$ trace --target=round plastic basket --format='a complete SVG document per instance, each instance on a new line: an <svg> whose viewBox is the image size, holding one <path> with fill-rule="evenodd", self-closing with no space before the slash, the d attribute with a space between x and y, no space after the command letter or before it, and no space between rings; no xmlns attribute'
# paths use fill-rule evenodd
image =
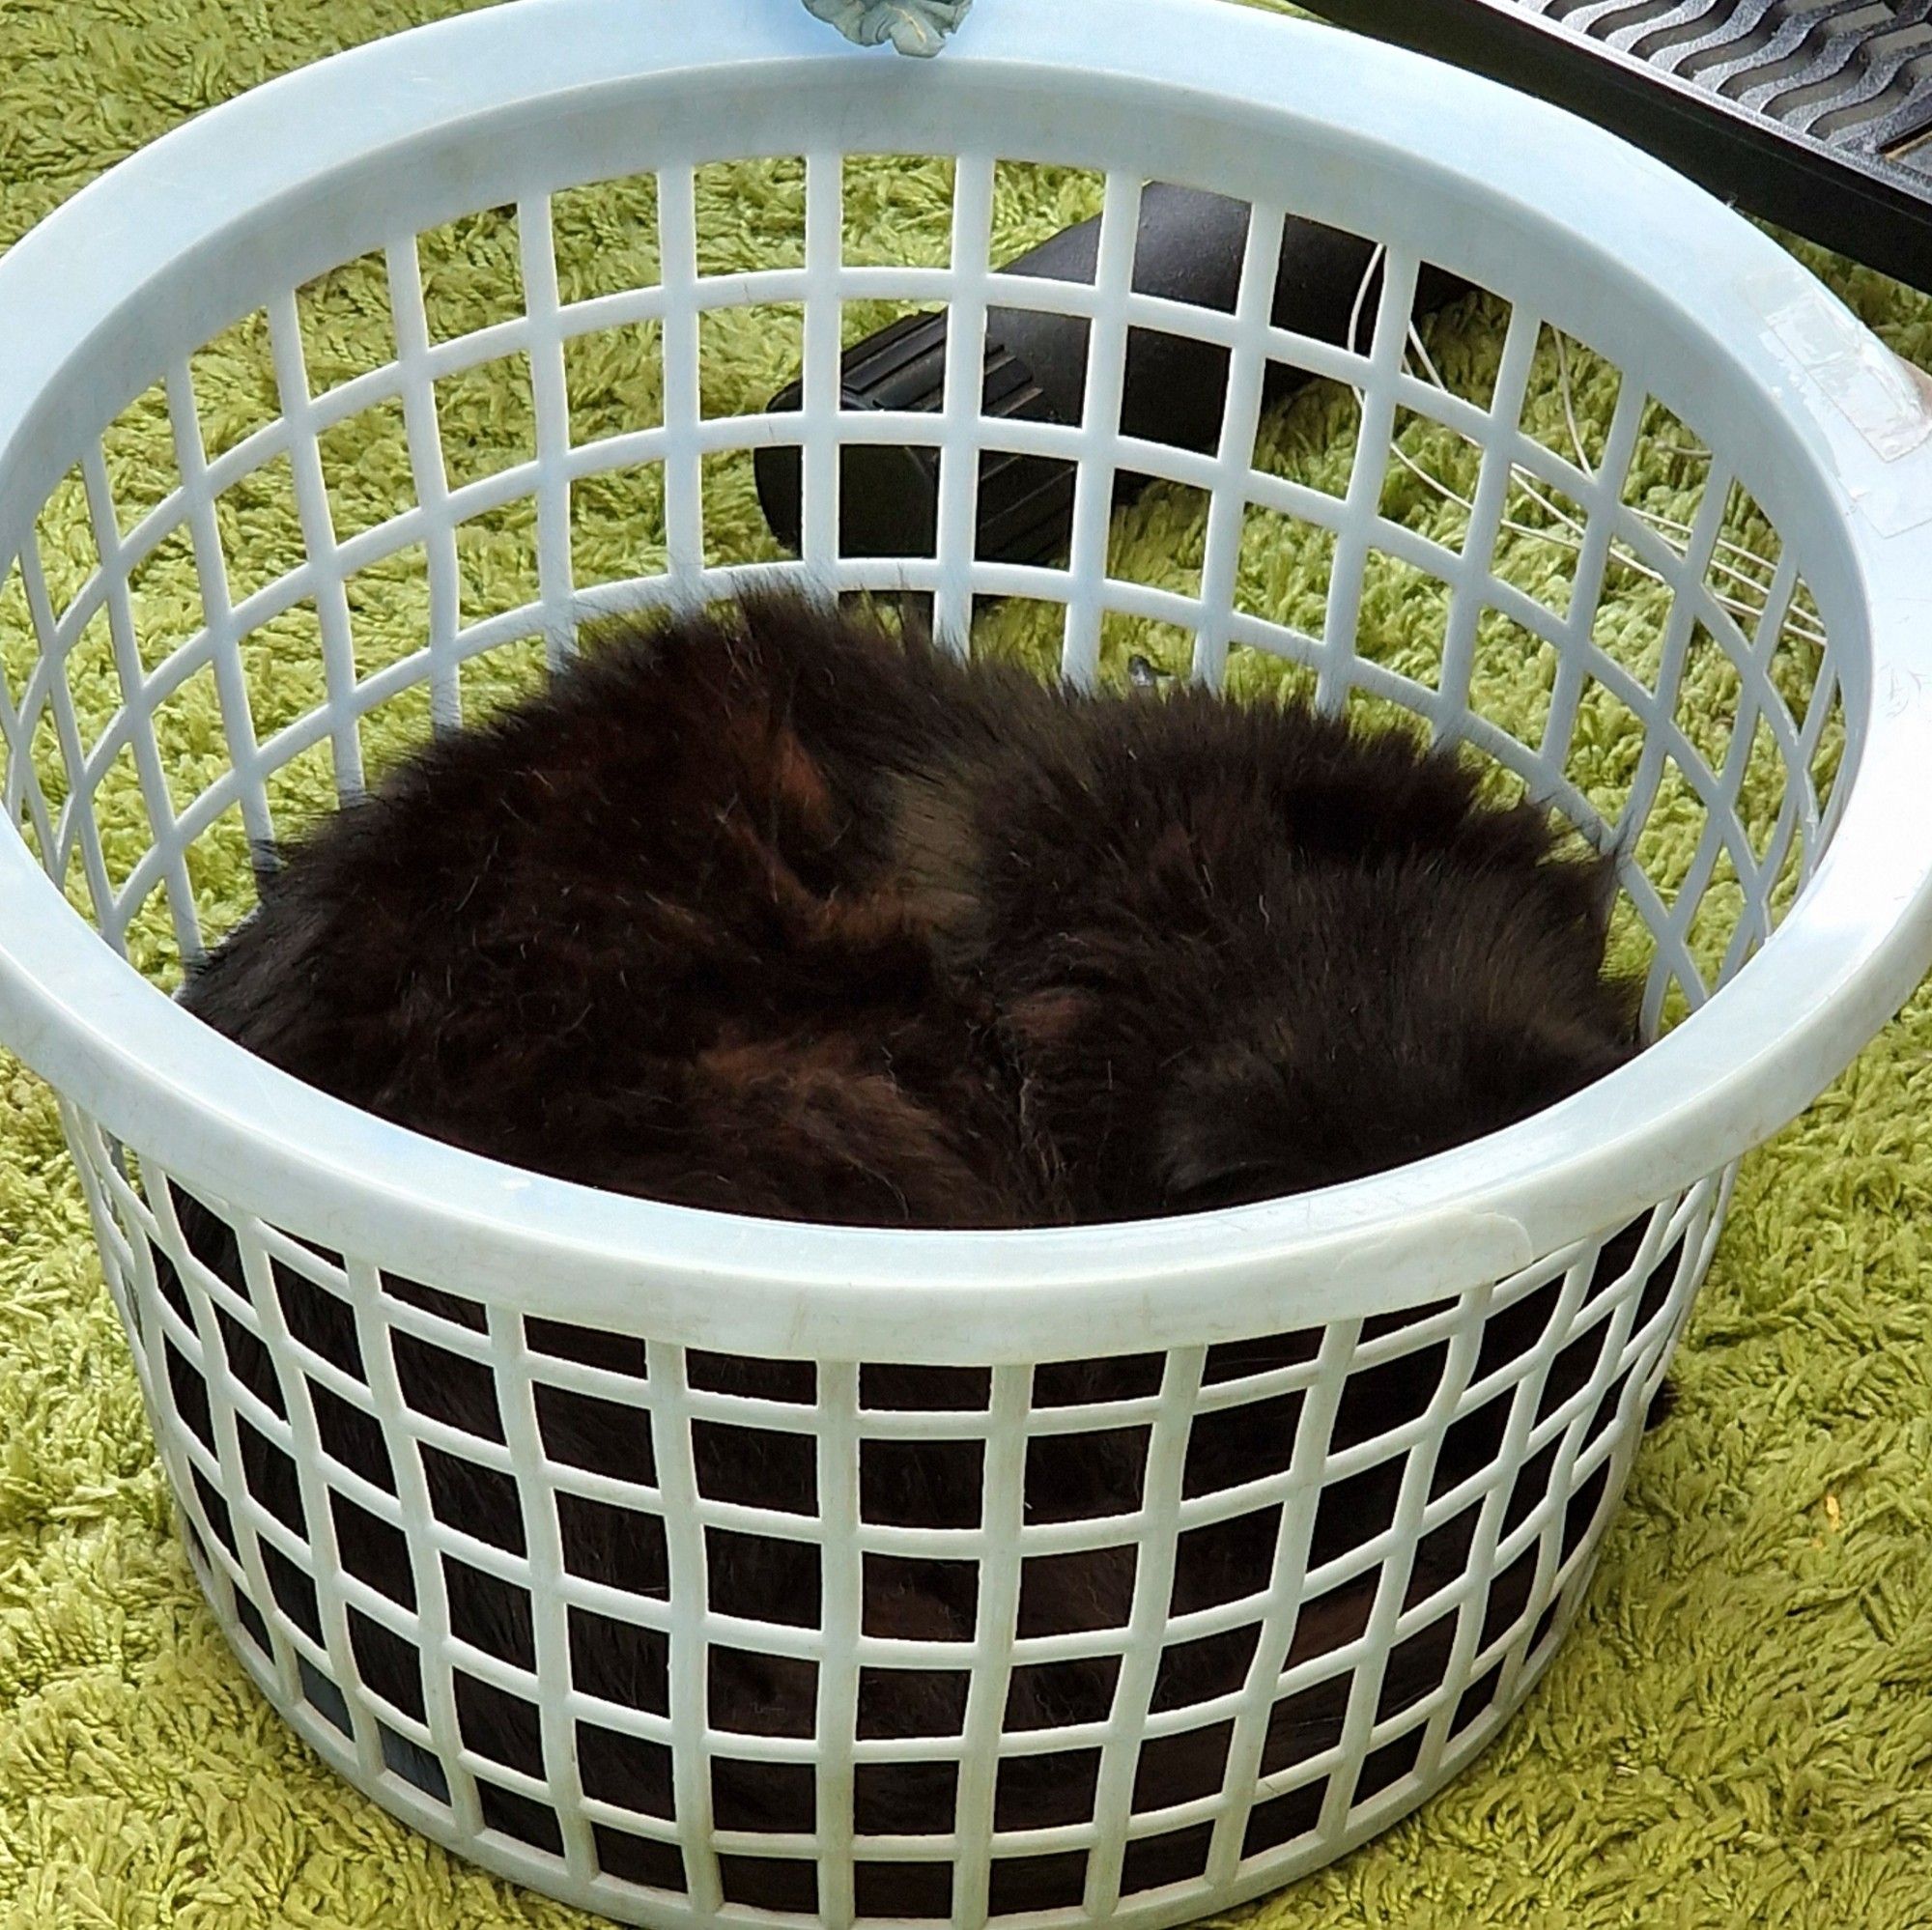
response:
<svg viewBox="0 0 1932 1930"><path fill-rule="evenodd" d="M0 624L6 628L0 1028L55 1087L200 1579L252 1679L322 1756L401 1818L489 1868L619 1918L665 1923L770 1916L1183 1920L1281 1884L1385 1827L1466 1765L1529 1690L1569 1627L1720 1222L1734 1160L1809 1102L1911 991L1932 951L1932 408L1915 379L1777 247L1666 170L1572 118L1403 53L1212 0L986 0L937 63L856 52L788 0L531 0L401 36L276 82L185 127L90 186L0 262ZM1519 1127L1392 1175L1185 1223L978 1236L780 1227L598 1194L437 1146L298 1085L208 1032L166 996L171 967L245 908L196 897L205 853L285 826L279 782L300 767L353 793L376 725L455 721L475 674L522 650L561 657L586 615L728 593L787 566L716 553L710 494L730 464L779 443L802 447L804 568L821 586L929 593L952 634L989 597L1058 607L1067 673L1091 679L1117 620L1176 626L1208 681L1258 653L1306 667L1323 702L1402 704L1621 852L1627 911L1647 937L1655 1045L1613 1078ZM1136 207L1149 181L1214 190L1251 207L1245 286L1232 312L1158 299L1132 285ZM842 303L948 307L953 372L935 413L868 416L839 407ZM989 306L1082 317L1091 348L1079 424L982 421L976 375ZM1048 164L1094 176L1104 219L1093 281L1002 278L988 264L1001 170ZM1289 213L1378 243L1384 275L1358 351L1271 326L1273 265ZM839 443L864 439L940 450L940 527L927 559L839 554ZM1227 355L1226 422L1208 454L1123 435L1121 375L1132 330L1191 334ZM974 482L988 446L1078 466L1066 565L1021 568L974 554ZM846 260L840 195L855 155L949 162L951 247L900 263ZM703 234L705 170L764 156L794 163L799 245L769 269L718 273ZM1332 487L1262 460L1256 432L1270 360L1358 394L1354 457ZM706 330L751 305L798 317L804 407L779 415L707 408ZM1424 262L1490 290L1508 331L1484 393L1430 380L1410 354L1410 299ZM1129 470L1206 499L1205 553L1186 589L1110 569L1112 479ZM1469 445L1473 481L1454 543L1389 508L1398 439L1419 422ZM572 356L600 337L630 339L663 378L660 418L581 433ZM948 1523L873 1518L870 1469L908 1453L969 1459L979 1506ZM488 325L450 334L427 266L467 221L516 237ZM1440 656L1422 670L1360 646L1364 588L1393 568L1442 596ZM1618 385L1606 436L1547 436L1524 412L1531 367L1551 341ZM965 1575L971 1632L937 1641L875 1632L867 1605L895 1564ZM656 231L655 281L598 287L571 197L614 182ZM449 388L523 383L530 448L478 475L441 426ZM740 1733L706 1691L726 1651L810 1684L801 1733ZM1050 1506L1056 1460L1101 1433L1138 1445L1138 1504L1094 1519ZM807 1470L803 1513L706 1490L703 1437L727 1428ZM661 547L626 581L585 580L582 514L635 488L662 505ZM314 304L356 262L384 285L390 352L359 370L330 360ZM1317 542L1328 565L1324 610L1301 628L1251 593L1256 542ZM386 414L406 431L405 502L367 527L342 513L360 427ZM520 516L533 542L529 597L476 610L459 566L470 533ZM1516 735L1485 708L1476 658L1500 633L1548 671L1538 729ZM372 665L361 630L400 556L428 583L420 647ZM585 1511L617 1511L661 1563L635 1588L572 1568ZM1639 446L1664 432L1696 457L1698 507L1660 519L1626 486ZM807 1549L815 1584L784 1604L728 1597L731 1540ZM1275 1553L1239 1600L1203 1600L1188 1578L1217 1533L1261 1521ZM1502 567L1527 494L1563 506L1561 595ZM1577 779L1577 751L1600 703L1631 722L1642 749L1614 802ZM623 1467L575 1465L550 1425L570 1403L616 1415L636 1452ZM212 405L198 356L242 327L269 372L251 408ZM1127 1583L1056 1624L1035 1578L1125 1550ZM184 1194L234 1226L248 1291L199 1265L180 1234ZM1439 1358L1435 1395L1362 1437L1379 1368ZM600 1619L650 1643L660 1662L623 1694L586 1673ZM879 1834L867 1792L915 1775L946 1794L924 1833ZM1015 1722L1022 1679L1064 1667L1104 1689L1046 1727ZM385 1594L343 1557L349 1520L406 1547L412 1587ZM1210 1642L1237 1659L1225 1693L1177 1706L1167 1659ZM1605 583L1637 573L1656 589L1641 649L1598 628ZM292 1276L350 1309L357 1346L324 1350L290 1310ZM1647 867L1645 826L1669 796L1702 827L1673 876ZM158 628L141 585L170 552L193 574L194 621ZM479 1589L520 1604L528 1645L492 1651L466 1621ZM436 1387L482 1377L500 1422L487 1440L441 1416ZM870 1715L915 1676L952 1716L913 1736ZM197 679L216 690L220 728L186 758L169 720ZM1443 1486L1443 1444L1486 1416L1501 1445L1476 1474ZM1325 1557L1323 1527L1393 1465L1392 1502ZM267 571L258 541L268 489L283 491L299 560ZM299 1505L268 1507L246 1477L270 1449L295 1463ZM1238 1486L1203 1486L1189 1443L1242 1442ZM165 462L124 461L128 424L162 429ZM452 1463L497 1505L445 1509ZM104 717L75 695L93 665L120 693ZM1393 1694L1404 1659L1429 1640L1433 1680ZM235 1369L247 1348L273 1364L273 1402ZM1605 1245L1636 1225L1634 1256L1605 1278ZM1008 1798L1061 1790L1051 1816Z"/></svg>

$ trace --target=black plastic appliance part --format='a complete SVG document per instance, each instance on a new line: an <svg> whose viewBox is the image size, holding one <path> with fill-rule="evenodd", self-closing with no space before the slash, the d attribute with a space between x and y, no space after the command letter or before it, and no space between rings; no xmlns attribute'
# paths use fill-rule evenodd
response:
<svg viewBox="0 0 1932 1930"><path fill-rule="evenodd" d="M1304 0L1311 9L1339 23L1486 73L1597 121L1749 212L1932 292L1932 0Z"/></svg>
<svg viewBox="0 0 1932 1930"><path fill-rule="evenodd" d="M1143 190L1133 286L1139 292L1231 314L1236 307L1250 221L1245 203L1156 183ZM1122 429L1127 436L1206 453L1219 446L1230 359L1224 348L1165 330L1130 329L1122 394ZM985 416L1078 423L1084 404L1090 326L1084 318L1013 308L989 309L982 398ZM840 551L845 556L930 557L935 550L940 457L936 447L844 445L840 457ZM1379 273L1360 299L1373 261L1370 243L1329 228L1293 218L1286 225L1273 308L1275 326L1339 346L1360 300L1359 341L1365 346L1376 320ZM1059 459L988 450L980 460L977 554L991 561L1044 562L1064 552L1070 534L1074 466ZM944 402L947 318L942 312L905 317L844 352L841 366L842 408L938 412ZM801 537L800 450L781 445L759 450L754 465L763 511L779 541L796 553ZM1005 272L1092 284L1100 244L1097 216L1057 236L1006 267ZM1464 284L1426 267L1417 289L1416 311L1428 313L1464 291ZM1264 395L1271 403L1312 379L1304 369L1270 361ZM1117 473L1116 497L1125 501L1147 485L1148 477L1123 470ZM802 383L794 382L769 404L773 413L802 407Z"/></svg>

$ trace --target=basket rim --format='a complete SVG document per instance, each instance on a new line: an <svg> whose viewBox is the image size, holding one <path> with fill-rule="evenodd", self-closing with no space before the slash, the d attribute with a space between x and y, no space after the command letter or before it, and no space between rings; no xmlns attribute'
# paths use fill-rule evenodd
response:
<svg viewBox="0 0 1932 1930"><path fill-rule="evenodd" d="M460 16L372 43L265 84L174 130L85 187L0 260L0 315L31 317L0 399L0 476L27 448L35 401L157 265L387 137L427 137L453 123L562 91L719 67L798 74L798 63L873 62L867 83L896 89L1069 72L1327 128L1417 156L1629 262L1673 319L1725 357L1804 451L1803 487L1832 514L1844 581L1819 598L1843 647L1868 644L1868 676L1845 688L1848 740L1858 751L1840 825L1817 873L1761 952L1691 1017L1610 1079L1516 1126L1408 1167L1299 1197L1179 1220L998 1234L883 1231L761 1221L618 1196L508 1167L389 1124L280 1073L193 1019L103 944L14 835L0 837L0 1034L64 1098L190 1183L328 1246L382 1250L385 1266L516 1310L784 1356L985 1362L1192 1345L1408 1306L1513 1273L1716 1173L1810 1103L1911 993L1932 954L1932 408L1871 395L1877 340L1775 242L1661 163L1563 111L1395 47L1217 0L983 0L942 62L917 65L844 45L798 9L725 0L548 0ZM1690 287L1657 266L1672 251L1696 267Z"/></svg>

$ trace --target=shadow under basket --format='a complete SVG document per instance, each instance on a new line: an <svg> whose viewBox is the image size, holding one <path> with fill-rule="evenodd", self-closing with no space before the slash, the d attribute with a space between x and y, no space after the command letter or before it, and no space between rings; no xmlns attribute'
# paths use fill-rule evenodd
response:
<svg viewBox="0 0 1932 1930"><path fill-rule="evenodd" d="M1721 1223L1737 1158L1811 1100L1912 989L1930 955L1932 410L1905 370L1765 237L1605 133L1411 55L1209 0L987 0L937 63L859 54L796 7L557 0L475 14L353 52L242 98L127 162L0 261L10 383L0 398L0 1033L54 1085L198 1576L252 1680L327 1762L401 1819L493 1871L624 1921L1183 1922L1284 1884L1385 1828L1457 1774L1525 1698L1571 1626ZM1602 1085L1510 1131L1379 1179L1193 1220L1033 1234L883 1234L722 1219L521 1175L384 1124L273 1073L187 1017L165 991L246 905L246 851L348 796L405 747L533 685L595 618L803 578L830 591L929 597L943 634L1054 641L1072 680L1124 680L1132 656L1245 695L1302 684L1329 708L1406 713L1620 858L1619 943L1644 971L1653 1046ZM1085 326L1078 419L1002 414L969 364L900 413L841 406L840 354L894 314L945 311L944 355L977 357L989 314L1031 307ZM1136 280L1137 212L1151 182L1210 191L1247 209L1245 265L1233 305L1151 295ZM838 495L857 446L927 450L937 501L929 556L848 554ZM1165 332L1213 352L1225 381L1219 436L1186 448L1138 434L1120 381L1134 342ZM990 459L1016 455L1071 472L1070 550L1046 563L980 553L974 494ZM1290 217L1356 237L1370 271L1347 340L1276 326L1272 285ZM728 547L755 519L755 452L798 450L801 561ZM1441 273L1476 288L1490 358L1431 355L1416 290ZM1097 212L1092 278L1001 275L989 266ZM879 183L900 181L899 258L877 257ZM1436 616L1384 639L1395 599Z"/></svg>

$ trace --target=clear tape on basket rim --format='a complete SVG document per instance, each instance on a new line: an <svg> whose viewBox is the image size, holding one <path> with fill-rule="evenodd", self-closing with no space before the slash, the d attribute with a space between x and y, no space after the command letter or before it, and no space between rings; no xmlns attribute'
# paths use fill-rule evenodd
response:
<svg viewBox="0 0 1932 1930"><path fill-rule="evenodd" d="M1830 631L1854 646L1845 685L1851 795L1823 866L1763 951L1695 1014L1610 1079L1520 1125L1405 1169L1310 1195L1178 1222L998 1234L872 1232L772 1224L599 1193L457 1151L331 1100L213 1036L121 961L69 906L16 837L0 837L0 1029L19 1055L114 1133L220 1198L226 1189L302 1236L355 1250L379 1220L385 1264L505 1306L769 1352L857 1358L892 1331L894 1359L1042 1358L1061 1347L1158 1348L1410 1305L1609 1227L1727 1163L1802 1111L1910 995L1932 953L1932 550L1918 525L1932 510L1932 405L1918 383L1872 383L1874 337L1776 244L1656 160L1562 111L1404 51L1214 0L983 0L945 61L866 64L866 100L883 125L918 126L943 88L963 113L985 90L1025 91L1054 111L1057 150L1116 144L1127 94L1143 108L1130 139L1155 175L1267 199L1267 139L1318 127L1335 161L1293 184L1295 211L1320 220L1386 169L1429 178L1428 204L1461 201L1493 217L1425 235L1417 209L1378 210L1377 232L1487 286L1509 287L1511 255L1542 234L1561 241L1572 270L1536 303L1548 323L1625 363L1591 304L1632 278L1669 326L1679 391L1660 396L1714 448L1747 441L1751 489L1780 525L1802 517L1834 534L1811 585ZM692 112L751 86L802 104L844 87L858 55L799 9L752 0L554 0L469 14L362 47L273 82L177 129L82 191L0 260L0 543L10 554L71 457L50 401L63 369L93 349L141 389L158 373L136 358L156 288L191 303L185 269L251 213L329 206L326 192L358 171L378 194L384 155L433 132L498 127L511 146L543 111L610 116L640 88L673 88ZM330 235L303 233L286 244L329 251Z"/></svg>

